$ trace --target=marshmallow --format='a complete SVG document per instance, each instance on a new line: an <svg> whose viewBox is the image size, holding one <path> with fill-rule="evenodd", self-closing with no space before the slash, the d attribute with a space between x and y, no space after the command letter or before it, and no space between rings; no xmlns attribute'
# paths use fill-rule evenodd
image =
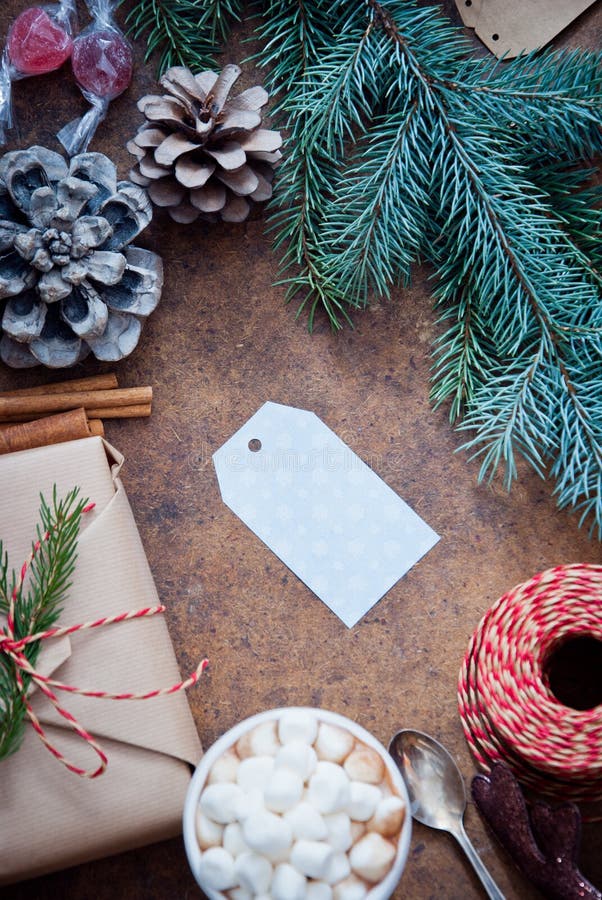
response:
<svg viewBox="0 0 602 900"><path fill-rule="evenodd" d="M363 882L352 875L335 885L333 889L333 900L364 900L367 896L367 890Z"/></svg>
<svg viewBox="0 0 602 900"><path fill-rule="evenodd" d="M243 837L251 849L270 858L289 848L292 843L292 831L290 825L279 816L266 810L254 812L246 818L243 824Z"/></svg>
<svg viewBox="0 0 602 900"><path fill-rule="evenodd" d="M326 824L318 811L309 803L309 802L303 801L285 813L284 818L291 826L294 839L322 840L327 837L328 831Z"/></svg>
<svg viewBox="0 0 602 900"><path fill-rule="evenodd" d="M319 727L315 747L316 752L319 759L338 763L342 763L352 750L354 746L354 738L349 732L337 726L331 725L327 723L321 723Z"/></svg>
<svg viewBox="0 0 602 900"><path fill-rule="evenodd" d="M308 900L332 900L332 888L323 882L314 881L309 883L308 882L305 898Z"/></svg>
<svg viewBox="0 0 602 900"><path fill-rule="evenodd" d="M334 855L326 873L325 880L329 885L333 885L348 877L351 873L351 868L347 854L343 852L339 852Z"/></svg>
<svg viewBox="0 0 602 900"><path fill-rule="evenodd" d="M205 888L221 891L237 886L237 880L234 865L234 860L230 854L221 847L211 847L203 853L198 867L198 876Z"/></svg>
<svg viewBox="0 0 602 900"><path fill-rule="evenodd" d="M284 863L277 866L274 872L271 888L271 897L275 900L305 900L306 894L306 879L290 864Z"/></svg>
<svg viewBox="0 0 602 900"><path fill-rule="evenodd" d="M243 795L240 787L236 784L225 782L221 782L207 786L201 794L199 803L202 811L209 819L220 824L227 824L236 820L236 804Z"/></svg>
<svg viewBox="0 0 602 900"><path fill-rule="evenodd" d="M306 710L298 709L300 710L288 710L281 715L278 725L278 735L283 745L294 740L300 740L311 745L316 739L318 726L317 721L312 713Z"/></svg>
<svg viewBox="0 0 602 900"><path fill-rule="evenodd" d="M328 843L304 840L296 841L291 851L290 858L291 865L301 873L311 878L324 880L335 853Z"/></svg>
<svg viewBox="0 0 602 900"><path fill-rule="evenodd" d="M195 816L195 826L197 841L201 850L205 850L213 846L218 846L222 844L223 826L213 821L206 816L198 806Z"/></svg>
<svg viewBox="0 0 602 900"><path fill-rule="evenodd" d="M383 781L385 774L385 764L381 756L374 750L368 747L357 747L347 758L344 764L344 768L350 779L354 781L366 782L375 785L379 784Z"/></svg>
<svg viewBox="0 0 602 900"><path fill-rule="evenodd" d="M264 789L270 778L273 770L275 761L273 756L256 756L245 758L239 765L236 778L236 781L243 791L249 791L254 788Z"/></svg>
<svg viewBox="0 0 602 900"><path fill-rule="evenodd" d="M249 891L243 888L239 887L230 891L229 894L230 900L253 900L254 895Z"/></svg>
<svg viewBox="0 0 602 900"><path fill-rule="evenodd" d="M352 846L353 840L351 832L351 821L348 815L344 812L339 812L324 817L324 821L328 831L327 841L336 852L345 852Z"/></svg>
<svg viewBox="0 0 602 900"><path fill-rule="evenodd" d="M214 763L208 775L207 784L211 784L223 782L235 782L240 761L237 755L231 747L223 753Z"/></svg>
<svg viewBox="0 0 602 900"><path fill-rule="evenodd" d="M248 852L249 848L244 839L241 825L236 821L225 826L223 833L222 842L223 847L235 858L244 852Z"/></svg>
<svg viewBox="0 0 602 900"><path fill-rule="evenodd" d="M351 800L348 809L349 814L351 818L357 821L366 822L373 816L378 805L382 798L381 790L377 786L361 781L352 781L350 786Z"/></svg>
<svg viewBox="0 0 602 900"><path fill-rule="evenodd" d="M265 809L263 792L258 787L246 792L242 792L240 797L235 802L235 810L236 818L242 823L251 814Z"/></svg>
<svg viewBox="0 0 602 900"><path fill-rule="evenodd" d="M331 762L325 761L319 761L314 772L310 779L308 793L308 799L319 812L329 814L345 809L348 805L350 800L350 783L347 775L343 768Z"/></svg>
<svg viewBox="0 0 602 900"><path fill-rule="evenodd" d="M375 832L369 832L358 841L350 851L349 858L353 872L362 878L372 883L382 880L390 869L396 854L396 849L393 844L386 840L379 834Z"/></svg>
<svg viewBox="0 0 602 900"><path fill-rule="evenodd" d="M273 772L264 792L265 806L272 811L282 813L294 807L301 799L303 792L303 780L297 772L287 768L276 768Z"/></svg>
<svg viewBox="0 0 602 900"><path fill-rule="evenodd" d="M352 842L355 843L366 833L367 828L365 824L360 822L352 821L350 828L352 838Z"/></svg>
<svg viewBox="0 0 602 900"><path fill-rule="evenodd" d="M282 766L296 771L305 782L308 779L315 769L317 761L316 753L312 746L302 741L294 739L283 745L278 752L275 758L275 763L276 767Z"/></svg>
<svg viewBox="0 0 602 900"><path fill-rule="evenodd" d="M236 743L236 751L241 760L253 756L275 756L280 746L277 735L277 727L275 721L268 721L260 724L244 734Z"/></svg>
<svg viewBox="0 0 602 900"><path fill-rule="evenodd" d="M251 852L246 852L239 855L235 862L235 871L241 886L254 894L267 892L271 883L273 871L270 863L264 856Z"/></svg>
<svg viewBox="0 0 602 900"><path fill-rule="evenodd" d="M368 822L368 829L379 833L385 837L391 837L397 834L401 830L405 817L405 805L399 797L392 795L381 800L377 807L373 816Z"/></svg>
<svg viewBox="0 0 602 900"><path fill-rule="evenodd" d="M289 846L278 851L274 851L270 852L268 857L271 863L275 866L281 863L288 863L290 855L290 846Z"/></svg>

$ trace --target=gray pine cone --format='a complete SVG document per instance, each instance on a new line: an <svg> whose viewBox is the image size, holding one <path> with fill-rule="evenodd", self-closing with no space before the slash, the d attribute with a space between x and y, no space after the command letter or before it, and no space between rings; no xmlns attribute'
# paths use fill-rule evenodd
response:
<svg viewBox="0 0 602 900"><path fill-rule="evenodd" d="M160 299L163 281L162 261L155 253L128 245L152 220L152 206L145 191L127 181L117 182L115 165L101 153L84 153L66 162L59 154L36 145L28 149L6 153L0 160L0 310L3 306L0 357L9 367L24 368L41 364L54 368L70 367L90 353L102 361L116 361L130 354L138 343L143 320L153 311Z"/></svg>
<svg viewBox="0 0 602 900"><path fill-rule="evenodd" d="M227 96L242 70L236 65L227 65L219 75L209 70L194 75L185 67L174 67L165 72L159 82L167 92L164 96L150 95L141 98L138 105L146 120L126 147L139 160L129 174L132 181L147 188L153 203L166 209L175 221L188 224L201 216L210 220L243 221L249 214L252 203L268 200L272 193L273 166L281 157L282 138L279 132L261 128L262 119L259 110L268 102L268 93L260 86L254 86L229 100Z"/></svg>

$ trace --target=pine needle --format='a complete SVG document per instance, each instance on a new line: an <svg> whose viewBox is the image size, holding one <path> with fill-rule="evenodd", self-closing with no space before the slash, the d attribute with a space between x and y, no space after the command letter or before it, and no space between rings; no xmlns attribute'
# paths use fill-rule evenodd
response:
<svg viewBox="0 0 602 900"><path fill-rule="evenodd" d="M227 39L230 33L232 22L240 20L243 5L242 0L136 0L126 18L127 29L134 39L144 38L147 48L145 58L146 62L155 54L159 56L158 69L159 74L169 67L180 65L198 71L215 67L215 56L220 52L221 43Z"/></svg>
<svg viewBox="0 0 602 900"><path fill-rule="evenodd" d="M40 544L32 559L25 582L18 591L15 607L15 639L50 629L56 622L61 612L61 607L71 583L71 577L75 568L77 541L81 516L87 501L79 499L79 488L72 489L62 500L58 500L55 486L51 506L41 496L40 523L37 527L37 540ZM22 742L25 724L25 711L21 691L17 688L13 662L4 654L0 653L0 760L17 751ZM7 614L13 589L19 584L16 570L9 575L7 554L0 539L0 613ZM39 653L40 641L24 645L23 653L33 665ZM26 691L30 677L23 675L24 686Z"/></svg>

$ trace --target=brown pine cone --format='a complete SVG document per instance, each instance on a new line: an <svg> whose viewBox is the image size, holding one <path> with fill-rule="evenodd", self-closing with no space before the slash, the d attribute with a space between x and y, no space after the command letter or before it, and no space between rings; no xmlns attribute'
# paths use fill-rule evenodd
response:
<svg viewBox="0 0 602 900"><path fill-rule="evenodd" d="M272 192L273 165L280 159L281 134L261 127L260 109L268 102L268 93L260 86L251 87L229 100L227 96L242 70L236 65L227 65L220 74L208 71L194 75L184 67L172 67L160 78L160 84L168 92L162 96L150 95L141 98L137 105L146 118L133 140L127 143L128 150L139 159L130 174L131 180L147 189L154 204L165 208L176 222L189 223L200 217L235 222L243 221L248 216L252 203L270 199Z"/></svg>

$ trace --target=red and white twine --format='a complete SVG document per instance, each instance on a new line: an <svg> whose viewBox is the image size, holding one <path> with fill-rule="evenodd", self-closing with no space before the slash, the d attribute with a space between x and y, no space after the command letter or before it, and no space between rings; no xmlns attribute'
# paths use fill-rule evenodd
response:
<svg viewBox="0 0 602 900"><path fill-rule="evenodd" d="M43 743L52 755L69 770L82 777L93 779L104 773L108 763L107 756L95 739L59 701L53 690L95 698L118 700L144 700L175 693L194 685L208 665L208 659L203 659L190 677L169 687L139 693L129 692L116 693L80 688L43 675L32 666L22 649L32 643L135 619L149 617L165 611L165 606L160 605L122 613L93 621L64 627L53 628L17 639L15 635L15 610L28 569L44 541L50 539L50 532L46 532L42 539L34 544L31 554L21 568L20 576L11 593L6 628L0 630L0 651L10 658L14 664L15 680L22 698L29 721ZM27 674L67 723L69 727L93 749L100 761L96 769L86 770L72 762L49 740L29 701L22 674ZM83 509L83 513L89 512L95 505L91 503Z"/></svg>
<svg viewBox="0 0 602 900"><path fill-rule="evenodd" d="M458 689L459 707L466 739L480 767L488 771L492 763L498 760L506 762L524 785L551 797L589 803L602 802L602 705L586 710L576 710L563 705L552 693L546 676L546 664L552 652L568 639L586 636L602 640L602 566L575 564L546 570L502 596L484 616L471 639L460 673Z"/></svg>

